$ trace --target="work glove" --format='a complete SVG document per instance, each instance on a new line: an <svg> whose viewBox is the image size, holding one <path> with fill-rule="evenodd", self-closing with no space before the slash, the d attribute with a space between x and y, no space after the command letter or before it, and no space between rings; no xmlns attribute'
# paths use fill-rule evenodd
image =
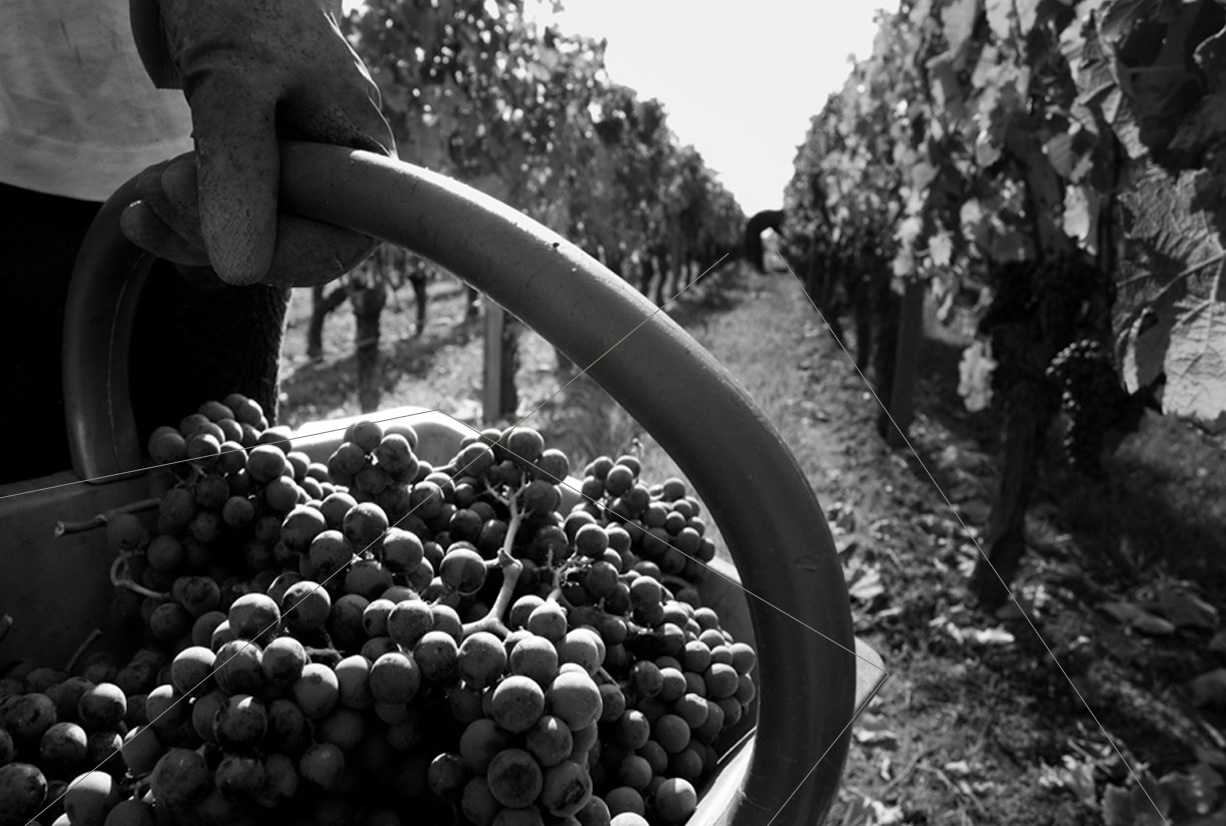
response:
<svg viewBox="0 0 1226 826"><path fill-rule="evenodd" d="M138 199L124 211L120 224L126 236L140 247L185 267L210 267L223 282L234 285L310 286L333 280L358 265L378 244L366 235L278 212L279 141L296 140L333 144L395 156L394 137L381 112L378 89L339 29L341 0L130 0L130 15L137 48L150 77L159 88L181 88L192 111L194 151L149 168L136 178Z"/></svg>

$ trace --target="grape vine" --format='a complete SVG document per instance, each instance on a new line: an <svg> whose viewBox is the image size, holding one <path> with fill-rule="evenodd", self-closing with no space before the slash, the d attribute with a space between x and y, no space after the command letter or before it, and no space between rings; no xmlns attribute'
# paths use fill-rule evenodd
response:
<svg viewBox="0 0 1226 826"><path fill-rule="evenodd" d="M858 62L846 84L814 118L786 194L785 256L806 275L813 297L832 309L878 266L864 250L886 258L894 282L921 279L941 301L968 286L994 294L979 330L990 341L999 390L1024 376L1036 392L1013 400L1030 411L1002 417L1005 459L985 548L994 561L1020 551L1020 523L1045 430L1063 400L1069 437L1086 442L1070 445L1074 468L1097 475L1098 435L1108 423L1119 432L1135 426L1145 403L1213 430L1226 427L1226 345L1218 334L1226 307L1222 275L1226 260L1222 150L1226 9L1216 0L1146 3L1123 0L905 0L896 13L881 13L873 54ZM996 579L977 571L981 599ZM1010 394L994 392L994 405L1006 404Z"/></svg>

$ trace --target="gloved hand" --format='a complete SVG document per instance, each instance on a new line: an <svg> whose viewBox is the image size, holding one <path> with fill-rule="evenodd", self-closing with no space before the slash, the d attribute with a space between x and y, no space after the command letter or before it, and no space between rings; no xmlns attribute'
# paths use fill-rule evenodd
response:
<svg viewBox="0 0 1226 826"><path fill-rule="evenodd" d="M305 140L356 148L394 156L394 137L379 109L379 90L338 28L341 0L129 0L134 37L146 69L159 88L182 88L192 112L195 151L147 169L137 180L139 199L122 214L121 227L131 241L159 256L186 266L210 265L225 283L240 285L263 283L288 286L309 286L337 278L358 264L378 245L371 237L277 212L280 140Z"/></svg>

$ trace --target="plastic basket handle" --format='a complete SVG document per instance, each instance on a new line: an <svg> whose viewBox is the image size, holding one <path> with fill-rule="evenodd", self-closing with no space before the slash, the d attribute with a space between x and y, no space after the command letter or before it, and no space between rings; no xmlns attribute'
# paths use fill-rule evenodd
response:
<svg viewBox="0 0 1226 826"><path fill-rule="evenodd" d="M738 794L711 825L765 823L788 801L779 823L820 823L834 800L849 744L843 733L852 716L857 671L849 599L829 528L811 487L786 445L759 409L713 357L651 302L570 242L517 211L462 184L410 164L365 152L315 144L290 143L282 146L282 209L345 227L403 246L451 271L516 316L587 372L661 444L688 478L721 529L750 597L748 601L759 650L760 711L753 758ZM67 372L65 392L75 466L85 476L140 467L140 446L122 434L135 433L126 394L126 342L117 313L129 313L143 277L139 255L119 237L118 214L130 196L122 189L107 205L87 240L74 277L75 300L69 308L66 360L77 367ZM95 400L109 399L103 410Z"/></svg>

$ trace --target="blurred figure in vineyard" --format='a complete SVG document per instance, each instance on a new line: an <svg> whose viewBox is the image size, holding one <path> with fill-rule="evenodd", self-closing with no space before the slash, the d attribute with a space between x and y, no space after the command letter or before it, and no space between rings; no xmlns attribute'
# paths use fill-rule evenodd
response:
<svg viewBox="0 0 1226 826"><path fill-rule="evenodd" d="M0 7L0 213L5 241L0 257L0 305L6 309L0 337L7 368L0 412L0 431L7 442L0 460L0 484L69 468L60 375L64 311L71 269L84 234L101 203L138 173L137 198L123 213L122 228L131 241L160 257L147 281L133 335L132 385L138 425L144 435L159 424L176 423L201 402L235 391L250 395L275 417L278 357L289 289L339 278L374 250L372 238L277 213L278 140L311 140L394 155L394 140L380 109L378 90L339 30L341 0L6 0Z"/></svg>

